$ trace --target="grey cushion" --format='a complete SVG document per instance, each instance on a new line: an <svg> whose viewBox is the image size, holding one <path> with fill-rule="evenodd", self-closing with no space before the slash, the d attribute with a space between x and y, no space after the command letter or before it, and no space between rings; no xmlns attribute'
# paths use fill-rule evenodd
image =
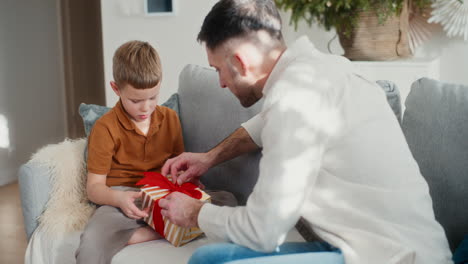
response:
<svg viewBox="0 0 468 264"><path fill-rule="evenodd" d="M464 234L468 233L468 211L467 207L468 197L468 86L450 84L424 78L413 83L405 104L406 108L402 123L403 130L410 148L420 168L422 174L426 179L430 188L436 219L441 223L445 230L452 250L460 243Z"/></svg>
<svg viewBox="0 0 468 264"><path fill-rule="evenodd" d="M204 152L212 148L237 129L244 122L251 118L261 110L261 101L247 109L242 107L236 97L227 89L220 88L216 71L196 65L187 65L181 72L179 80L179 91L180 114L186 151L193 152ZM209 170L202 178L202 182L210 189L226 190L232 192L241 204L244 204L253 187L256 182L258 174L258 163L260 156L260 152L245 155L219 165Z"/></svg>
<svg viewBox="0 0 468 264"><path fill-rule="evenodd" d="M87 135L88 137L96 121L103 115L112 109L109 107L98 105L81 103L79 106L79 113L83 120L86 137Z"/></svg>

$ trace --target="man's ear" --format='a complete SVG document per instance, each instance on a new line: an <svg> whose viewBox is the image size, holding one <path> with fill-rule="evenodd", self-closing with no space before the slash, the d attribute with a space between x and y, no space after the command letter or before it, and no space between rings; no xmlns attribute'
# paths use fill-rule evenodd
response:
<svg viewBox="0 0 468 264"><path fill-rule="evenodd" d="M112 90L117 94L115 95L120 96L120 91L118 86L116 82L112 81L111 80L110 84L112 88Z"/></svg>
<svg viewBox="0 0 468 264"><path fill-rule="evenodd" d="M236 52L233 57L233 64L237 69L239 73L243 76L247 75L248 70L250 65L249 64L248 58L243 54L239 52Z"/></svg>

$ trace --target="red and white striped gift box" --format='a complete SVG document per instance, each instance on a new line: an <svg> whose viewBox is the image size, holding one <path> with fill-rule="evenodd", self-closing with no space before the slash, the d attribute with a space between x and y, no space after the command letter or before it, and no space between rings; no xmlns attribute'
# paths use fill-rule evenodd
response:
<svg viewBox="0 0 468 264"><path fill-rule="evenodd" d="M176 225L170 222L167 218L163 216L164 226L164 234L166 239L172 244L177 247L181 246L189 242L204 233L200 229L195 227L191 228L184 228ZM155 229L153 218L154 203L168 194L171 190L163 189L157 186L153 186L151 187L145 187L141 188L143 193L142 202L142 208L150 208L149 216L143 219L150 226ZM198 188L195 189L202 193L201 201L210 202L211 200L210 196Z"/></svg>

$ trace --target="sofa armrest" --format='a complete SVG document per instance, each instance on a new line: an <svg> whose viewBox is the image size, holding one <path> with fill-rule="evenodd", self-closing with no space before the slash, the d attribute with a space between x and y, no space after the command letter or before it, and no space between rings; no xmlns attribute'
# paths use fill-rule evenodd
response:
<svg viewBox="0 0 468 264"><path fill-rule="evenodd" d="M38 225L38 218L42 213L49 198L50 191L51 185L50 187L49 175L47 167L38 165L32 162L28 162L20 167L18 174L19 186L20 190L22 207L25 229L28 240Z"/></svg>

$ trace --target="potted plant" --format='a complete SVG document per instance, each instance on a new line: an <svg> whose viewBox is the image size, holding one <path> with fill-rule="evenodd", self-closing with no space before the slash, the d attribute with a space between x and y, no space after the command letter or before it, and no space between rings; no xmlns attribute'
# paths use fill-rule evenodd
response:
<svg viewBox="0 0 468 264"><path fill-rule="evenodd" d="M298 22L302 20L309 24L316 23L323 26L327 30L335 28L339 37L341 45L345 51L345 56L353 60L388 60L402 57L406 57L411 54L408 43L408 9L412 10L423 9L431 4L433 0L275 0L278 7L286 11L291 10L291 21L297 29Z"/></svg>

